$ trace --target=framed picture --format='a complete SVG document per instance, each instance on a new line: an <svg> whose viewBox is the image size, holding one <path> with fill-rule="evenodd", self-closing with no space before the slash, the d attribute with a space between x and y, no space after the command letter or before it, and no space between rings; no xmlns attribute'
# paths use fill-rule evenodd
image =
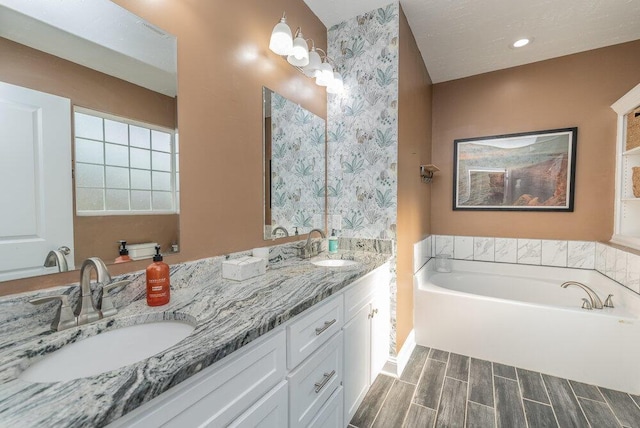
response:
<svg viewBox="0 0 640 428"><path fill-rule="evenodd" d="M454 167L453 210L565 211L572 212L574 205L574 184L576 156L577 128L569 128L454 140Z"/></svg>

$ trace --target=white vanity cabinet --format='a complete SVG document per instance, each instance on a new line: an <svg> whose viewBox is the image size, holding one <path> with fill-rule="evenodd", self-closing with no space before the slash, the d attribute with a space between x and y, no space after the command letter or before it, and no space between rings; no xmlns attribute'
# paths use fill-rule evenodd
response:
<svg viewBox="0 0 640 428"><path fill-rule="evenodd" d="M345 427L387 359L389 342L389 264L387 263L350 285L344 290L305 311L291 320L188 379L109 425L110 428L129 427L255 427L276 428L293 427L330 428Z"/></svg>
<svg viewBox="0 0 640 428"><path fill-rule="evenodd" d="M389 264L387 263L356 281L345 293L345 324L343 329L344 347L344 418L342 426L346 426L352 418L376 376L380 373L389 355L390 317L389 283L390 279Z"/></svg>
<svg viewBox="0 0 640 428"><path fill-rule="evenodd" d="M262 338L235 353L233 358L226 358L214 364L112 423L109 427L174 427L178 428L191 427L213 427L226 426L241 416L251 408L253 412L259 412L253 406L286 379L285 360L286 338L284 330L280 328L275 332ZM263 405L272 407L272 401Z"/></svg>

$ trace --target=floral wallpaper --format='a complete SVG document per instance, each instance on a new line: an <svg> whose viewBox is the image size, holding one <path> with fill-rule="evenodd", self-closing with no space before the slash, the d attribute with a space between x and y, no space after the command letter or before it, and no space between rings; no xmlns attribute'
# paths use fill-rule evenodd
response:
<svg viewBox="0 0 640 428"><path fill-rule="evenodd" d="M342 224L341 233L342 237L377 238L386 239L395 238L397 201L398 69L398 39L399 27L398 2L334 26L328 30L328 55L335 61L337 70L343 76L345 91L339 95L328 95L328 215L340 215Z"/></svg>
<svg viewBox="0 0 640 428"><path fill-rule="evenodd" d="M271 94L272 151L271 156L271 205L272 227L282 226L293 236L296 226L300 234L308 233L312 228L323 227L324 223L325 193L324 187L325 177L325 121L307 110L276 93Z"/></svg>
<svg viewBox="0 0 640 428"><path fill-rule="evenodd" d="M328 95L327 184L329 227L334 228L336 216L341 219L340 237L351 238L392 239L394 248L396 244L398 135L398 71L399 5L397 1L387 6L356 17L328 29L328 56L335 61L335 68L343 77L345 89L341 95ZM396 261L394 256L392 260L390 355L396 355L396 312L397 292L395 268Z"/></svg>

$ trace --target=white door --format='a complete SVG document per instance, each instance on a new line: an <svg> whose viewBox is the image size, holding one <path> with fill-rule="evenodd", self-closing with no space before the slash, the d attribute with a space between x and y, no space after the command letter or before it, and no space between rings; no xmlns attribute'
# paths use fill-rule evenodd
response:
<svg viewBox="0 0 640 428"><path fill-rule="evenodd" d="M69 268L73 270L73 221L71 162L71 103L68 99L0 82L0 206L0 281L37 275L49 272L56 272L57 268L43 268L45 258L49 251L65 245L72 251L67 257Z"/></svg>
<svg viewBox="0 0 640 428"><path fill-rule="evenodd" d="M369 388L370 384L371 368L370 364L371 358L371 305L366 303L357 313L343 328L344 336L344 375L343 379L344 391L344 426L348 425L364 398Z"/></svg>
<svg viewBox="0 0 640 428"><path fill-rule="evenodd" d="M371 328L371 382L373 382L384 366L389 357L390 337L390 297L388 284L389 280L388 276L384 274L384 278L379 282L373 301L373 314Z"/></svg>

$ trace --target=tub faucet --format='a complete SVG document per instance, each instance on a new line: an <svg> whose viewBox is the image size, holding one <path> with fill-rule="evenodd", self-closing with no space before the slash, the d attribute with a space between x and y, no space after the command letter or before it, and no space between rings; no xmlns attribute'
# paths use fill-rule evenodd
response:
<svg viewBox="0 0 640 428"><path fill-rule="evenodd" d="M281 226L278 226L272 230L272 238L276 239L275 238L278 236L276 235L278 231L282 231L284 233L285 237L288 237L289 235L287 229Z"/></svg>
<svg viewBox="0 0 640 428"><path fill-rule="evenodd" d="M323 239L327 237L322 230L316 228L311 230L308 234L307 240L303 247L301 247L302 257L307 258L317 255L320 251L321 242L312 242L312 236L313 232L317 232Z"/></svg>
<svg viewBox="0 0 640 428"><path fill-rule="evenodd" d="M65 256L70 253L70 249L66 246L62 246L55 250L51 250L47 255L44 262L44 267L51 267L58 266L58 272L66 272L69 270L67 261Z"/></svg>
<svg viewBox="0 0 640 428"><path fill-rule="evenodd" d="M598 296L592 289L585 285L579 282L575 281L567 281L560 285L562 288L566 288L570 285L574 285L579 287L583 289L588 295L590 300L591 307L595 309L603 309L603 304L601 300Z"/></svg>

